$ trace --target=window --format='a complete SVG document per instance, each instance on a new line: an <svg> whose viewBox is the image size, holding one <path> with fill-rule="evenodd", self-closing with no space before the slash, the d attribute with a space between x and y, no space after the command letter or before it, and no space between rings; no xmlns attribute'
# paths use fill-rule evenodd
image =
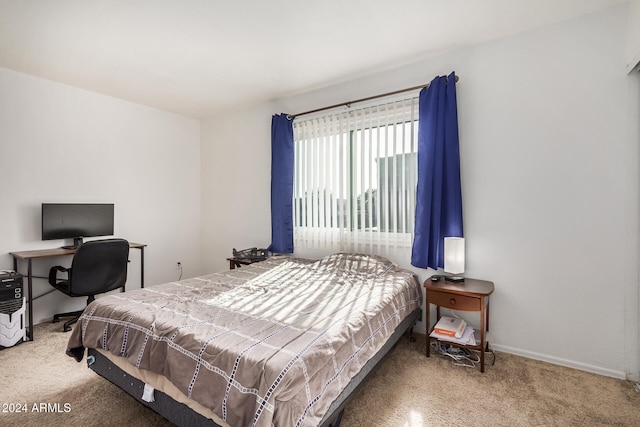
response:
<svg viewBox="0 0 640 427"><path fill-rule="evenodd" d="M418 97L414 96L376 105L308 118L298 118L293 122L295 151L294 188L294 237L296 247L375 251L376 246L410 246L414 224L415 198L417 175L417 135Z"/></svg>

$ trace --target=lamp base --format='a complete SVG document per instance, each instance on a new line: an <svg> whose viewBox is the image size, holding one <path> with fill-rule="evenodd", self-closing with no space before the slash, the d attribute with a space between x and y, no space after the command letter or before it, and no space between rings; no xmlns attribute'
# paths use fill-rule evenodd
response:
<svg viewBox="0 0 640 427"><path fill-rule="evenodd" d="M460 276L445 276L445 281L449 282L458 283L464 282L464 277Z"/></svg>

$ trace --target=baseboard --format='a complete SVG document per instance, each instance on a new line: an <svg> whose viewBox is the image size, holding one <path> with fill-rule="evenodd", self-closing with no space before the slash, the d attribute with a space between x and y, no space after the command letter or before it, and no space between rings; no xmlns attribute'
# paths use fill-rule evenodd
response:
<svg viewBox="0 0 640 427"><path fill-rule="evenodd" d="M625 372L608 369L561 358L551 356L534 352L527 351L497 344L491 343L492 348L498 351L537 360L554 364L601 375L625 380L629 379Z"/></svg>
<svg viewBox="0 0 640 427"><path fill-rule="evenodd" d="M638 374L630 373L602 368L597 366L591 365L534 352L524 350L507 346L501 345L491 341L490 344L491 348L497 351L511 354L535 360L546 362L579 370L619 379L628 380L634 382L640 382L640 378ZM415 332L424 330L424 327L420 328L415 327L414 334L426 336L423 332Z"/></svg>

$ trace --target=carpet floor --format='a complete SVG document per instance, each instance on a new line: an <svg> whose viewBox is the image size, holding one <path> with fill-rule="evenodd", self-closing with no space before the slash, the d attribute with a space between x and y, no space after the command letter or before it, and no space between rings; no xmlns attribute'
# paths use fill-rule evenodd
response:
<svg viewBox="0 0 640 427"><path fill-rule="evenodd" d="M477 368L455 366L449 358L440 355L424 356L424 336L418 335L418 342L411 342L404 336L347 407L342 422L341 427L375 426L413 427L438 426L640 426L640 395L632 383L503 353L497 353L495 365L489 364L482 375ZM0 388L0 426L170 426L168 422L89 369L84 362L78 363L65 355L68 334L62 332L61 324L44 324L35 326L36 340L0 351L0 370L2 381Z"/></svg>

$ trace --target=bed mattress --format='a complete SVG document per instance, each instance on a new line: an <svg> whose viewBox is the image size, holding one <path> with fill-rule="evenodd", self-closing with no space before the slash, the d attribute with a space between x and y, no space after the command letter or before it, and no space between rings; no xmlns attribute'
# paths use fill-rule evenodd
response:
<svg viewBox="0 0 640 427"><path fill-rule="evenodd" d="M404 319L422 305L422 296L418 280L411 272L399 268L385 258L353 254L336 254L317 261L283 257L276 257L238 269L103 297L89 304L69 339L68 354L81 361L85 348L99 349L126 361L135 368L160 375L185 396L197 402L217 417L220 422L235 426L318 425L334 400L367 362L385 343Z"/></svg>

